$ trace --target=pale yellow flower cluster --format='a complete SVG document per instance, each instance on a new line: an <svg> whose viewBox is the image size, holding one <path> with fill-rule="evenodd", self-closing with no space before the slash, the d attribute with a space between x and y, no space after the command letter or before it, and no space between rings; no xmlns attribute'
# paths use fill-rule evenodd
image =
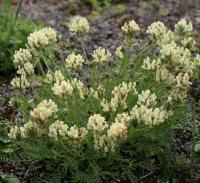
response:
<svg viewBox="0 0 200 183"><path fill-rule="evenodd" d="M116 109L121 106L121 107L125 108L127 107L126 103L127 97L129 93L133 94L137 94L136 87L135 89L136 83L134 82L135 83L130 82L128 83L122 82L122 83L115 87L112 92L113 97L111 99L109 103L106 99L104 99L101 101L101 105L103 109L101 109L105 112L114 111L118 110Z"/></svg>
<svg viewBox="0 0 200 183"><path fill-rule="evenodd" d="M55 30L50 27L46 27L46 28L41 29L30 34L28 38L28 46L35 55L37 52L36 50L42 47L46 47L45 46L56 42L57 40L57 35Z"/></svg>
<svg viewBox="0 0 200 183"><path fill-rule="evenodd" d="M103 152L108 152L110 148L111 151L115 151L116 148L120 141L126 140L128 133L128 127L130 123L131 117L129 114L124 112L124 113L117 114L116 119L115 117L115 122L111 124L109 128L105 132L103 135L94 134L94 147L97 149L105 151Z"/></svg>
<svg viewBox="0 0 200 183"><path fill-rule="evenodd" d="M27 62L27 64L26 62L22 68L19 66L17 72L19 75L25 75L23 76L30 75L34 74L34 68L33 64L32 64L29 62Z"/></svg>
<svg viewBox="0 0 200 183"><path fill-rule="evenodd" d="M19 64L21 65L31 61L32 60L32 56L29 50L27 49L23 49L21 48L17 51L15 51L13 63L18 65Z"/></svg>
<svg viewBox="0 0 200 183"><path fill-rule="evenodd" d="M43 131L39 125L39 124L35 122L30 120L31 121L27 121L29 122L25 123L23 127L25 131L26 137L28 136L28 133L32 131L37 132L37 135L41 135L43 132Z"/></svg>
<svg viewBox="0 0 200 183"><path fill-rule="evenodd" d="M89 25L88 21L85 17L75 16L77 17L73 17L70 22L69 25L69 31L78 35L79 36L81 36L88 32L89 32Z"/></svg>
<svg viewBox="0 0 200 183"><path fill-rule="evenodd" d="M79 128L75 125L74 125L70 127L62 121L57 120L57 121L52 124L49 126L49 130L48 135L52 138L57 141L60 140L65 140L69 138L73 140L74 141L81 141L85 138L88 133L88 131L87 129L83 127Z"/></svg>
<svg viewBox="0 0 200 183"><path fill-rule="evenodd" d="M76 127L76 125L72 126L71 126L68 132L68 136L74 141L75 141L75 142L79 140L80 141L84 140L84 139L88 133L88 131L85 127L81 127L81 128Z"/></svg>
<svg viewBox="0 0 200 183"><path fill-rule="evenodd" d="M127 22L123 25L121 29L122 29L122 30L125 34L129 34L132 35L140 31L140 28L138 24L133 20L129 21L127 24Z"/></svg>
<svg viewBox="0 0 200 183"><path fill-rule="evenodd" d="M39 123L42 123L55 113L56 113L58 109L56 104L50 99L48 100L44 100L40 103L37 106L34 110L30 112L30 114L33 120Z"/></svg>
<svg viewBox="0 0 200 183"><path fill-rule="evenodd" d="M124 112L122 113L117 114L116 118L115 119L115 123L124 123L126 127L127 126L128 126L131 119L131 116L127 113Z"/></svg>
<svg viewBox="0 0 200 183"><path fill-rule="evenodd" d="M160 59L152 59L151 61L150 57L146 57L148 58L145 58L141 67L144 69L149 70L156 70L160 67L161 61Z"/></svg>
<svg viewBox="0 0 200 183"><path fill-rule="evenodd" d="M106 122L104 117L103 117L99 114L94 114L94 115L89 117L87 125L87 129L93 131L94 133L98 133L102 131L108 127L107 123Z"/></svg>
<svg viewBox="0 0 200 183"><path fill-rule="evenodd" d="M193 30L193 26L191 22L187 22L186 19L183 19L179 21L175 26L175 32L180 34L185 33L191 33Z"/></svg>
<svg viewBox="0 0 200 183"><path fill-rule="evenodd" d="M151 94L150 90L144 90L146 91L142 91L139 95L138 93L138 99L137 104L140 105L151 106L155 106L157 103L156 98L157 100L157 95L156 97L155 93L153 93Z"/></svg>
<svg viewBox="0 0 200 183"><path fill-rule="evenodd" d="M112 56L110 52L107 50L103 48L100 47L98 48L97 49L93 51L92 55L93 59L94 62L102 64L103 63L105 63L109 61L110 59L111 61L111 56Z"/></svg>
<svg viewBox="0 0 200 183"><path fill-rule="evenodd" d="M164 36L166 34L167 30L164 24L165 23L160 22L160 21L156 22L155 22L151 24L148 28L146 32L151 35L151 36L156 38L160 38Z"/></svg>
<svg viewBox="0 0 200 183"><path fill-rule="evenodd" d="M161 108L148 108L147 106L143 105L139 106L138 105L134 106L130 113L132 119L137 121L139 123L143 123L147 125L157 125L163 122L169 117L169 113L165 110Z"/></svg>
<svg viewBox="0 0 200 183"><path fill-rule="evenodd" d="M186 48L189 48L194 49L197 43L196 42L194 38L192 37L186 37L182 39L181 42L182 46Z"/></svg>
<svg viewBox="0 0 200 183"><path fill-rule="evenodd" d="M123 59L124 57L122 50L122 46L120 46L116 48L115 54L119 59Z"/></svg>
<svg viewBox="0 0 200 183"><path fill-rule="evenodd" d="M49 131L48 133L49 137L53 138L57 141L61 139L60 138L64 140L65 139L67 139L68 126L66 123L65 125L63 121L61 121L57 120L57 121L50 125L49 127Z"/></svg>
<svg viewBox="0 0 200 183"><path fill-rule="evenodd" d="M19 88L24 89L29 87L30 86L30 82L28 81L24 75L22 75L19 77L12 78L14 79L11 81L11 85L17 88Z"/></svg>
<svg viewBox="0 0 200 183"><path fill-rule="evenodd" d="M196 67L195 62L192 61L192 55L189 49L182 47L177 46L174 42L170 44L163 45L160 51L161 55L162 58L167 59L168 59L168 65L175 69L175 70L179 70L184 69L186 73L187 72L190 73L191 76L193 73L194 68Z"/></svg>
<svg viewBox="0 0 200 183"><path fill-rule="evenodd" d="M54 80L57 82L63 81L65 79L61 71L62 70L56 70L54 73Z"/></svg>
<svg viewBox="0 0 200 183"><path fill-rule="evenodd" d="M172 32L166 28L164 24L162 22L158 21L159 22L155 22L151 24L148 28L146 32L148 33L146 34L149 34L151 39L155 40L158 43L156 44L162 45L167 43L171 41L172 39L173 41L174 36L173 32Z"/></svg>
<svg viewBox="0 0 200 183"><path fill-rule="evenodd" d="M64 98L71 95L73 91L73 88L70 82L68 81L66 81L62 80L64 81L59 81L55 83L54 84L52 88L53 93L58 96L62 98Z"/></svg>
<svg viewBox="0 0 200 183"><path fill-rule="evenodd" d="M140 30L140 28L137 23L133 20L130 21L125 23L121 28L123 32L125 35L125 40L124 40L126 44L131 45L135 39L136 34L137 35Z"/></svg>
<svg viewBox="0 0 200 183"><path fill-rule="evenodd" d="M9 137L16 140L18 138L27 138L30 132L34 132L33 131L37 133L37 135L41 135L42 134L42 130L38 125L38 124L32 121L29 121L26 123L21 127L15 126L11 128L9 133L8 134Z"/></svg>
<svg viewBox="0 0 200 183"><path fill-rule="evenodd" d="M71 53L73 54L71 54L67 57L65 61L66 61L66 66L65 64L66 68L77 70L75 69L81 69L83 67L83 63L84 61L83 57L79 54Z"/></svg>
<svg viewBox="0 0 200 183"><path fill-rule="evenodd" d="M189 73L179 73L175 78L173 81L171 95L175 100L181 100L181 101L185 99L187 96L188 91L191 83L190 82L190 78L188 74Z"/></svg>
<svg viewBox="0 0 200 183"><path fill-rule="evenodd" d="M126 127L125 123L114 122L113 124L112 122L112 124L108 130L107 133L108 138L112 139L113 141L117 141L118 139L122 140L120 139L126 139L127 137L127 125Z"/></svg>
<svg viewBox="0 0 200 183"><path fill-rule="evenodd" d="M11 139L24 138L26 137L24 128L22 127L15 126L11 128L9 133L8 134L8 135Z"/></svg>
<svg viewBox="0 0 200 183"><path fill-rule="evenodd" d="M156 70L156 79L155 77L156 81L163 82L163 81L169 85L170 85L172 84L174 79L174 75L171 73L170 72L168 69L162 67Z"/></svg>

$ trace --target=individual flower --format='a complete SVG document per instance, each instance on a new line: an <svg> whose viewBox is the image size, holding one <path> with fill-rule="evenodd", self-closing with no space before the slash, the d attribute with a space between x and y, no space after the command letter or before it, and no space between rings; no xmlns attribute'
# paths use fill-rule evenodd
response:
<svg viewBox="0 0 200 183"><path fill-rule="evenodd" d="M53 78L52 74L48 71L45 77L44 78L44 83L49 83L49 84L53 82Z"/></svg>
<svg viewBox="0 0 200 183"><path fill-rule="evenodd" d="M94 114L94 115L89 117L88 121L87 126L88 129L93 131L96 132L100 132L104 130L104 129L108 127L107 123L106 122L104 117L103 117L99 114Z"/></svg>
<svg viewBox="0 0 200 183"><path fill-rule="evenodd" d="M31 75L34 74L34 67L32 63L28 62L23 65L24 71L25 71L27 75Z"/></svg>
<svg viewBox="0 0 200 183"><path fill-rule="evenodd" d="M67 96L70 96L72 94L73 90L73 88L70 82L68 81L63 81L65 80L58 82L56 82L52 88L52 90L54 94L59 96L59 97L63 98Z"/></svg>
<svg viewBox="0 0 200 183"><path fill-rule="evenodd" d="M24 68L19 66L18 67L17 74L22 75L25 77L26 77L26 72Z"/></svg>
<svg viewBox="0 0 200 183"><path fill-rule="evenodd" d="M71 53L73 54L71 54L67 57L65 61L66 61L66 65L64 65L68 68L77 70L75 69L81 69L83 67L83 63L84 61L83 57L79 54Z"/></svg>
<svg viewBox="0 0 200 183"><path fill-rule="evenodd" d="M80 129L79 127L79 140L81 140L81 141L85 138L88 133L88 131L85 127L81 127Z"/></svg>
<svg viewBox="0 0 200 183"><path fill-rule="evenodd" d="M57 120L57 121L50 125L49 128L48 136L55 139L57 142L59 139L63 139L63 140L67 139L68 131L68 126L66 123L65 125L63 121L61 121Z"/></svg>
<svg viewBox="0 0 200 183"><path fill-rule="evenodd" d="M115 54L119 59L123 59L124 56L122 50L122 46L120 46L116 48Z"/></svg>
<svg viewBox="0 0 200 183"><path fill-rule="evenodd" d="M110 108L110 104L109 103L106 99L102 99L102 102L101 100L100 104L102 108L102 111L105 112L109 112ZM115 108L117 107L116 105Z"/></svg>
<svg viewBox="0 0 200 183"><path fill-rule="evenodd" d="M89 32L89 25L88 21L85 17L75 16L77 17L72 18L69 24L69 31L78 35L81 36L88 32Z"/></svg>
<svg viewBox="0 0 200 183"><path fill-rule="evenodd" d="M119 106L122 106L125 110L126 106L127 108L126 101L127 96L123 96L125 97L123 98L118 97L120 96L114 95L115 96L111 98L109 105L109 111L107 112L112 111L116 111ZM105 110L104 108L103 110Z"/></svg>
<svg viewBox="0 0 200 183"><path fill-rule="evenodd" d="M79 130L76 126L75 124L73 127L72 125L68 131L68 135L71 139L75 140L75 141L79 139Z"/></svg>
<svg viewBox="0 0 200 183"><path fill-rule="evenodd" d="M24 64L28 62L31 62L32 58L32 56L29 50L27 49L23 49L21 48L17 51L15 51L13 63L19 65L20 63L20 65Z"/></svg>
<svg viewBox="0 0 200 183"><path fill-rule="evenodd" d="M100 47L98 48L97 49L93 51L92 56L94 60L94 62L100 63L104 63L108 62L111 58L111 53L107 50L103 48Z"/></svg>

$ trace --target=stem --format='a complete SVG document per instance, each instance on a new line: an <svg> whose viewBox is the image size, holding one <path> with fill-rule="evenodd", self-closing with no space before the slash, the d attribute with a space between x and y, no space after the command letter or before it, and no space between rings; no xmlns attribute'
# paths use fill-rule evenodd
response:
<svg viewBox="0 0 200 183"><path fill-rule="evenodd" d="M32 90L34 95L37 97L39 96L37 91L36 91L32 85L31 84L31 88Z"/></svg>
<svg viewBox="0 0 200 183"><path fill-rule="evenodd" d="M43 75L44 77L45 75L45 73L43 69L40 61L38 61L40 69Z"/></svg>
<svg viewBox="0 0 200 183"><path fill-rule="evenodd" d="M49 58L53 58L51 59L54 69L58 70L56 69L58 69L56 64L54 60L55 59L55 55L54 54Z"/></svg>
<svg viewBox="0 0 200 183"><path fill-rule="evenodd" d="M150 50L153 50L155 46L155 45L152 44L154 43L148 43L144 45L142 49L136 56L134 59L133 73L132 78L136 79L135 78L135 75L136 71L138 68L139 65L140 67L141 62L138 62L139 57L140 58L140 60L144 53L145 53Z"/></svg>
<svg viewBox="0 0 200 183"><path fill-rule="evenodd" d="M45 60L45 58L43 58L43 61L46 66L49 72L50 71L51 73L51 70Z"/></svg>
<svg viewBox="0 0 200 183"><path fill-rule="evenodd" d="M119 79L120 81L123 80L124 76L126 72L126 70L128 67L128 65L130 57L131 46L128 46L126 50L126 52L121 64L120 69L119 76L120 78Z"/></svg>
<svg viewBox="0 0 200 183"><path fill-rule="evenodd" d="M84 56L87 62L88 62L88 59L86 53L85 47L83 42L82 39L80 40L81 44L82 50L84 54Z"/></svg>
<svg viewBox="0 0 200 183"><path fill-rule="evenodd" d="M19 0L19 1L16 12L15 17L15 21L18 17L19 13L21 9L23 0Z"/></svg>

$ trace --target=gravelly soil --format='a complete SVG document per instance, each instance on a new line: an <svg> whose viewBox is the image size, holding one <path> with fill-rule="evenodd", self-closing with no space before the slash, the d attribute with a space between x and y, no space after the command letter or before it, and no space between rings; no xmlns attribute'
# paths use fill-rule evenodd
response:
<svg viewBox="0 0 200 183"><path fill-rule="evenodd" d="M136 0L128 4L125 11L122 14L115 15L112 8L108 8L102 11L101 16L94 22L92 24L91 30L87 40L90 46L88 49L96 48L98 46L102 46L111 49L115 48L116 40L120 40L122 36L120 29L124 22L133 18L142 26L145 27L149 25L154 21L159 20L164 22L170 27L174 25L180 18L186 18L192 21L194 25L197 34L200 30L200 0L163 0L155 1L151 0L147 1ZM94 12L82 6L76 6L68 1L57 0L49 1L54 3L49 3L44 0L40 0L35 4L31 3L23 5L22 12L22 16L24 15L34 20L42 20L48 25L53 27L66 38L70 37L69 33L67 29L63 24L64 24L68 21L72 14L86 16L90 15Z"/></svg>

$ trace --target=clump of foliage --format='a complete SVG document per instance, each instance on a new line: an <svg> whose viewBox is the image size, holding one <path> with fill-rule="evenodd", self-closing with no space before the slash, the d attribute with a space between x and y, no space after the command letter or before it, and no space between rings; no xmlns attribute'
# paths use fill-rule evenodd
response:
<svg viewBox="0 0 200 183"><path fill-rule="evenodd" d="M12 61L14 52L18 49L25 46L26 41L27 37L32 31L36 29L36 24L32 21L28 19L20 18L18 18L18 15L20 8L19 6L15 11L13 7L12 8L11 0L2 0L0 4L0 30L1 34L0 39L0 73L3 74L11 72L14 70L14 65Z"/></svg>
<svg viewBox="0 0 200 183"><path fill-rule="evenodd" d="M133 20L125 24L122 28L125 37L124 41L116 50L115 54L111 54L109 50L100 47L89 54L83 40L84 35L89 32L89 25L87 19L78 17L72 20L69 25L69 30L79 39L83 49L82 54L78 52L72 52L61 65L56 64L53 50L56 46L58 41L56 32L51 28L44 28L29 35L26 48L18 50L14 56L14 62L18 67L18 75L11 81L12 85L21 90L21 96L12 99L11 103L20 109L21 117L10 124L8 135L13 141L13 148L22 154L32 166L35 161L40 162L46 167L46 178L48 182L58 182L64 179L70 182L86 183L103 182L111 180L125 182L137 182L151 174L158 175L160 181L166 181L180 173L179 169L184 174L184 164L182 169L173 151L171 138L174 125L178 124L187 119L187 115L192 113L192 106L186 98L191 85L191 79L199 75L200 63L199 51L192 34L193 28L191 23L184 20L178 22L173 31L168 29L162 22L156 22L149 26L147 32L148 40L138 45L136 36L140 31L139 25ZM29 101L24 94L30 87L35 97ZM42 76L35 72L35 65L40 65ZM137 49L137 53L133 55L131 49ZM47 61L52 63L52 67L48 67Z"/></svg>

